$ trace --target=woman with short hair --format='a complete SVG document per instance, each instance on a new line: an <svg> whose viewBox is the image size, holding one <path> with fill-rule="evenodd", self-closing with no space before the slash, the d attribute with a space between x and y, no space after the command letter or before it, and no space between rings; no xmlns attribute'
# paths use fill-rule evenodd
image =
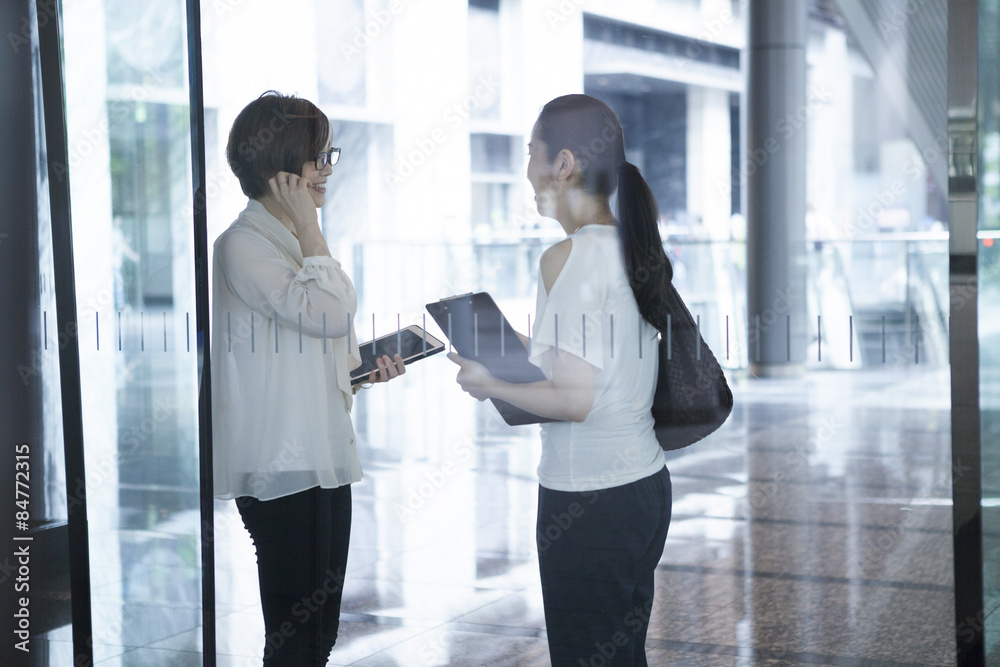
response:
<svg viewBox="0 0 1000 667"><path fill-rule="evenodd" d="M353 321L358 301L352 282L331 254L319 225L317 210L326 202L326 185L341 152L333 146L330 123L325 114L310 101L269 91L246 106L236 118L228 139L227 159L249 201L247 206L214 245L212 361L214 482L216 498L234 499L255 545L265 630L264 666L324 666L337 637L351 526L351 485L362 477L350 415L353 392L348 372L360 364ZM394 360L382 356L368 381L382 383L405 372L398 354Z"/></svg>

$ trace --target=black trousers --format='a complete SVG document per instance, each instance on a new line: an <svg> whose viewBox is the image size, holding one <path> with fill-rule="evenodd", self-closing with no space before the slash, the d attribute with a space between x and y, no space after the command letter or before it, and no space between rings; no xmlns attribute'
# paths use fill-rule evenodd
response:
<svg viewBox="0 0 1000 667"><path fill-rule="evenodd" d="M323 667L337 638L344 577L348 555L351 525L352 501L350 484L332 489L315 488L273 500L261 501L251 497L236 498L239 512L256 548L261 598L265 627L264 667L307 666Z"/></svg>
<svg viewBox="0 0 1000 667"><path fill-rule="evenodd" d="M667 468L655 474L624 486L587 492L560 492L540 487L536 533L546 626L551 663L555 667L646 667L645 642L654 593L654 572L662 554L671 516L671 483Z"/></svg>

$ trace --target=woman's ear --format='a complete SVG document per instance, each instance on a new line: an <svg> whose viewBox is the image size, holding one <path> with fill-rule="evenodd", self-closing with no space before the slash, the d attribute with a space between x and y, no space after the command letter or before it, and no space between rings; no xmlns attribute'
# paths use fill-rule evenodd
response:
<svg viewBox="0 0 1000 667"><path fill-rule="evenodd" d="M562 149L556 156L553 162L553 175L558 182L568 183L573 180L578 169L578 163L573 153L567 149Z"/></svg>

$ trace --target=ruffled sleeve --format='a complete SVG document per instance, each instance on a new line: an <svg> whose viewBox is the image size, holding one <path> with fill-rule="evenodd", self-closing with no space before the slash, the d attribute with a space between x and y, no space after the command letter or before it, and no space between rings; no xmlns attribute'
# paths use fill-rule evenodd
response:
<svg viewBox="0 0 1000 667"><path fill-rule="evenodd" d="M232 229L216 248L219 262L231 291L251 309L268 318L276 318L282 326L298 330L300 314L302 334L312 337L338 338L347 336L357 308L357 295L350 280L337 260L329 257L306 257L300 270L282 256L271 246L250 231Z"/></svg>

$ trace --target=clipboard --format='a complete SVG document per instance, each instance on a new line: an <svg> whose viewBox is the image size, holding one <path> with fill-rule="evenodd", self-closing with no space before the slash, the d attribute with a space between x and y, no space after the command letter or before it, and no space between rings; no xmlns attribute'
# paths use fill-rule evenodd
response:
<svg viewBox="0 0 1000 667"><path fill-rule="evenodd" d="M461 356L482 363L496 378L513 383L525 383L546 380L544 373L529 361L529 353L491 296L486 291L450 297L426 304L426 309L447 337L451 344ZM517 425L552 422L557 420L536 415L498 399L490 399L507 425Z"/></svg>

